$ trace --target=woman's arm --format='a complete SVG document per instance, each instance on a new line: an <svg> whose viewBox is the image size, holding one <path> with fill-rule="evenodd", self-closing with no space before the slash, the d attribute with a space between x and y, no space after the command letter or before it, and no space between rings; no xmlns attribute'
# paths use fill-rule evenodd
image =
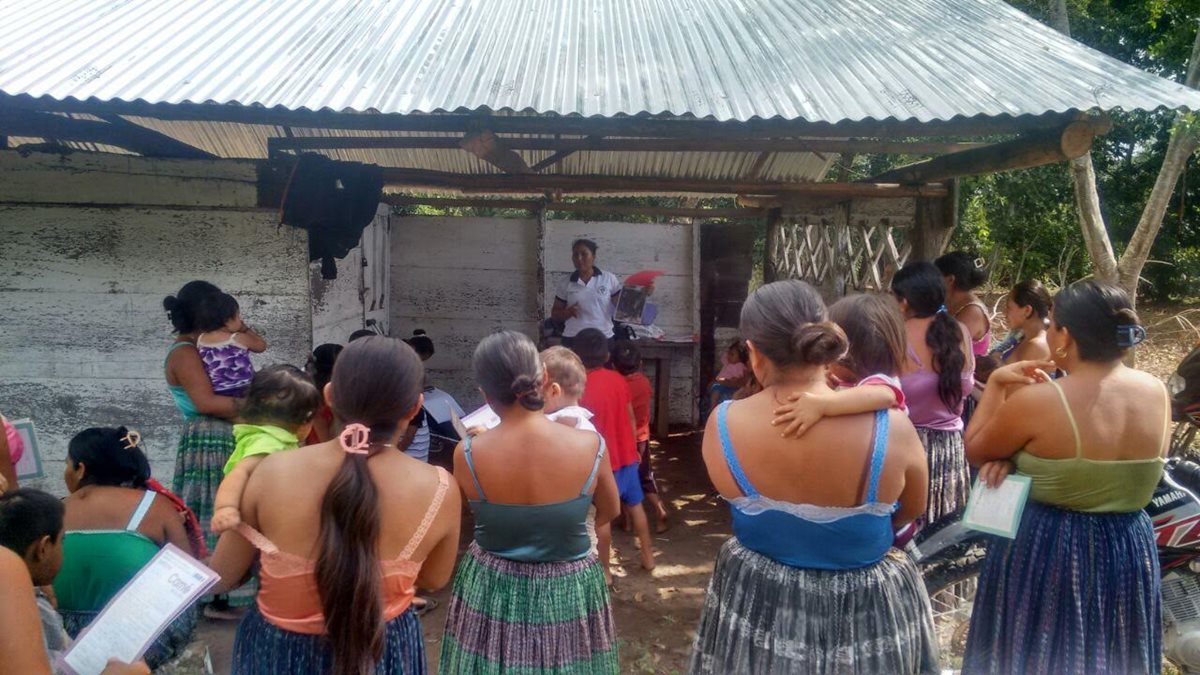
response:
<svg viewBox="0 0 1200 675"><path fill-rule="evenodd" d="M611 463L607 458L603 458L597 471L596 484L592 500L596 510L595 522L597 526L609 523L619 515L621 508L619 494L611 467Z"/></svg>
<svg viewBox="0 0 1200 675"><path fill-rule="evenodd" d="M929 472L927 456L915 430L905 414L899 411L891 411L890 416L890 453L894 452L906 462L904 473L904 486L898 499L899 505L892 518L893 526L897 529L913 521L927 510Z"/></svg>
<svg viewBox="0 0 1200 675"><path fill-rule="evenodd" d="M0 483L0 493L18 488L18 480L15 468L11 460L10 451L7 441L7 435L0 424Z"/></svg>
<svg viewBox="0 0 1200 675"><path fill-rule="evenodd" d="M237 412L238 400L231 397L216 395L212 389L212 384L203 366L197 350L184 348L175 350L170 357L170 365L173 373L201 414L228 419L236 418Z"/></svg>
<svg viewBox="0 0 1200 675"><path fill-rule="evenodd" d="M0 655L0 675L50 675L52 671L44 645L40 618L36 603L31 577L23 560L7 549L0 548Z"/></svg>
<svg viewBox="0 0 1200 675"><path fill-rule="evenodd" d="M990 323L985 313L982 308L975 304L970 304L960 310L956 318L967 327L969 336L973 340L978 340L990 332Z"/></svg>
<svg viewBox="0 0 1200 675"><path fill-rule="evenodd" d="M1052 362L1021 361L999 368L991 374L980 402L973 415L964 435L967 458L974 465L978 466L990 461L1007 459L1031 441L1036 424L1032 423L1041 417L1044 407L1030 388L1023 386L1044 380L1038 369L1054 368Z"/></svg>
<svg viewBox="0 0 1200 675"><path fill-rule="evenodd" d="M242 584L257 556L257 549L237 531L227 531L220 536L215 551L207 565L221 577L211 592L215 594L226 593Z"/></svg>
<svg viewBox="0 0 1200 675"><path fill-rule="evenodd" d="M416 583L419 588L435 591L445 586L451 579L457 555L460 533L462 500L460 491L452 484L446 493L446 497L439 511L438 518L444 529L443 535L422 564Z"/></svg>
<svg viewBox="0 0 1200 675"><path fill-rule="evenodd" d="M564 322L574 317L578 316L578 306L574 305L568 306L566 301L556 297L551 309L551 318L558 322Z"/></svg>

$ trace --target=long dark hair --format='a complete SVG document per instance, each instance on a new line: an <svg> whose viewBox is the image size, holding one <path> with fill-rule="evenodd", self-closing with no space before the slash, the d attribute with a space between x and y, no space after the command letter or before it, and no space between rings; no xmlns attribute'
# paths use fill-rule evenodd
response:
<svg viewBox="0 0 1200 675"><path fill-rule="evenodd" d="M1123 358L1127 351L1141 342L1145 337L1145 332L1126 292L1114 284L1089 279L1072 283L1058 292L1053 301L1053 314L1056 325L1067 329L1077 345L1079 356L1082 360L1092 362L1111 362Z"/></svg>
<svg viewBox="0 0 1200 675"><path fill-rule="evenodd" d="M859 379L874 374L898 376L906 359L906 336L902 318L893 299L880 294L855 294L840 299L829 308L829 318L844 331L849 341L846 365Z"/></svg>
<svg viewBox="0 0 1200 675"><path fill-rule="evenodd" d="M518 403L527 410L535 411L544 408L542 389L544 370L536 347L528 336L514 331L502 331L485 337L476 348L472 361L476 381L490 400L506 406Z"/></svg>
<svg viewBox="0 0 1200 675"><path fill-rule="evenodd" d="M946 290L942 274L934 264L927 262L914 262L904 266L893 278L892 289L894 294L907 302L909 307L917 318L934 317L926 332L925 340L933 356L933 363L929 365L938 375L938 393L941 400L948 408L955 409L961 404L964 397L962 389L962 376L966 366L966 355L963 344L963 333L957 320L950 316L945 306Z"/></svg>
<svg viewBox="0 0 1200 675"><path fill-rule="evenodd" d="M207 296L221 293L220 289L215 285L206 281L195 280L185 284L176 295L166 297L163 301L163 306L166 311L176 333L183 334L188 334L196 331L195 316L196 310L200 304Z"/></svg>
<svg viewBox="0 0 1200 675"><path fill-rule="evenodd" d="M372 671L384 647L380 568L376 549L380 532L378 491L367 469L368 458L385 449L382 444L393 438L417 403L422 390L423 367L416 353L400 340L378 336L362 338L349 344L338 357L332 375L331 406L337 421L343 426L355 423L369 427L369 455L346 453L341 466L329 485L322 500L315 574L329 640L333 648L333 675L358 675Z"/></svg>
<svg viewBox="0 0 1200 675"><path fill-rule="evenodd" d="M957 251L944 254L933 262L943 276L950 276L954 278L954 284L957 289L963 291L971 291L983 285L989 277L989 272L981 258L961 251Z"/></svg>
<svg viewBox="0 0 1200 675"><path fill-rule="evenodd" d="M740 317L740 333L766 358L779 368L828 365L839 359L847 350L847 339L841 328L827 320L826 309L817 291L806 282L790 280L765 285L756 290L744 303Z"/></svg>
<svg viewBox="0 0 1200 675"><path fill-rule="evenodd" d="M140 449L138 436L122 426L117 428L88 428L75 435L68 444L68 460L76 467L81 463L87 468L80 486L93 485L145 489L151 476L151 468L144 452Z"/></svg>

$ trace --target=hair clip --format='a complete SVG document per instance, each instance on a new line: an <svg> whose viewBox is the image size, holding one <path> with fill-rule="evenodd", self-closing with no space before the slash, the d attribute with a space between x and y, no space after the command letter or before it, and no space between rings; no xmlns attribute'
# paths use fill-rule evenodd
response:
<svg viewBox="0 0 1200 675"><path fill-rule="evenodd" d="M973 261L976 269L982 269L986 266L986 262L984 258L978 257Z"/></svg>
<svg viewBox="0 0 1200 675"><path fill-rule="evenodd" d="M134 430L127 430L126 434L120 439L125 444L124 449L129 450L139 448L141 438L140 433Z"/></svg>
<svg viewBox="0 0 1200 675"><path fill-rule="evenodd" d="M1134 347L1146 340L1147 334L1143 326L1135 324L1125 324L1117 327L1117 343L1120 348L1127 349Z"/></svg>
<svg viewBox="0 0 1200 675"><path fill-rule="evenodd" d="M940 307L936 310L935 314L948 314L948 310L946 306L946 305L943 304L939 306Z"/></svg>
<svg viewBox="0 0 1200 675"><path fill-rule="evenodd" d="M346 453L366 455L369 454L370 441L369 443L370 430L367 426L358 423L354 423L345 427L339 435L338 439L341 447Z"/></svg>

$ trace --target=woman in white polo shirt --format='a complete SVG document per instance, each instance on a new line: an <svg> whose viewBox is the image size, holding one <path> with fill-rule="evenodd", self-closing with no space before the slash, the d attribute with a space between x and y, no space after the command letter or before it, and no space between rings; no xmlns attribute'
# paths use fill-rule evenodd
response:
<svg viewBox="0 0 1200 675"><path fill-rule="evenodd" d="M556 321L565 322L565 328L563 332L564 344L568 345L580 331L590 328L599 330L611 339L613 335L612 313L616 298L622 287L621 280L614 274L595 267L596 242L586 239L579 239L572 243L572 260L576 271L559 285L550 316Z"/></svg>

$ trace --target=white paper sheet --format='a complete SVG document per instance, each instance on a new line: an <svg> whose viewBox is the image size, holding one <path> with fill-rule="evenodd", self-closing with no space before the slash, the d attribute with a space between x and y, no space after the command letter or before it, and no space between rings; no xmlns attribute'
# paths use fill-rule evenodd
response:
<svg viewBox="0 0 1200 675"><path fill-rule="evenodd" d="M967 508L963 517L963 523L968 528L1011 538L1015 538L1030 488L1030 477L1018 475L1009 475L997 488L988 487L978 480L973 487Z"/></svg>
<svg viewBox="0 0 1200 675"><path fill-rule="evenodd" d="M218 575L175 546L167 544L105 607L101 613L81 635L63 658L64 670L79 675L99 675L111 657L129 663L139 660L150 645L169 624L219 580Z"/></svg>
<svg viewBox="0 0 1200 675"><path fill-rule="evenodd" d="M500 419L496 413L486 404L479 408L460 420L466 429L481 426L490 429L494 428L500 424Z"/></svg>

